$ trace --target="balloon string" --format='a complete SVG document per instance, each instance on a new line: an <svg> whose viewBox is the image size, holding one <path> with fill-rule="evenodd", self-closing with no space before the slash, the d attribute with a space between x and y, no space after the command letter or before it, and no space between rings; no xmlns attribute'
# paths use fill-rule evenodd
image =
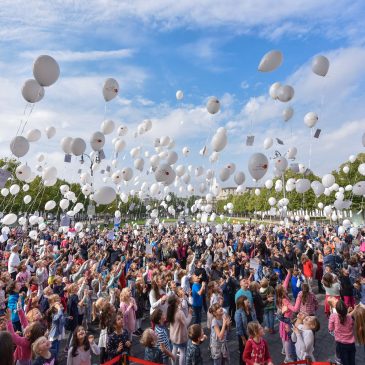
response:
<svg viewBox="0 0 365 365"><path fill-rule="evenodd" d="M312 129L314 128L310 128L310 137L309 152L309 156L308 167L310 170L311 165L312 149Z"/></svg>
<svg viewBox="0 0 365 365"><path fill-rule="evenodd" d="M26 126L33 111L35 103L34 105L33 103L30 109L30 111L26 119L21 132L20 134L22 135Z"/></svg>

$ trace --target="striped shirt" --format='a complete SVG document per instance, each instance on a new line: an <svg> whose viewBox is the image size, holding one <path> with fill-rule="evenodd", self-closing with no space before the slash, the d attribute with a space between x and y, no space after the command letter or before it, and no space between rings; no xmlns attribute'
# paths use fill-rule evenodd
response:
<svg viewBox="0 0 365 365"><path fill-rule="evenodd" d="M169 338L167 328L164 326L156 325L155 328L155 332L157 336L157 343L158 345L162 344L170 351L172 351L172 347ZM164 360L169 357L164 352L163 355Z"/></svg>

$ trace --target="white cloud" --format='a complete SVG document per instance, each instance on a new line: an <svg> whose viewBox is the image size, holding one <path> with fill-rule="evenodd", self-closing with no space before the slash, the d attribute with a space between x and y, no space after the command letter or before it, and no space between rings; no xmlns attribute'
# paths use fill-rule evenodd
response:
<svg viewBox="0 0 365 365"><path fill-rule="evenodd" d="M21 52L20 55L22 57L29 58L33 60L37 58L41 54L46 54L50 55L60 62L68 62L89 61L93 61L107 59L117 59L128 58L132 57L135 52L133 49L117 49L119 50L99 51L95 50L82 52L78 51L62 50L45 50L29 51Z"/></svg>

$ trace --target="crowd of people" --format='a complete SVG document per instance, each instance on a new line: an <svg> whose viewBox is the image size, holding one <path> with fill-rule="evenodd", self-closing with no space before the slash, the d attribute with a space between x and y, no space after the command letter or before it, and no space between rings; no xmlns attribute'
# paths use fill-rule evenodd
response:
<svg viewBox="0 0 365 365"><path fill-rule="evenodd" d="M328 328L336 345L336 359L343 365L355 365L356 343L365 349L365 231L360 230L355 238L347 232L339 235L334 225L299 222L290 226L246 224L239 227L227 225L220 231L213 225L191 225L135 228L127 225L113 229L94 228L80 236L71 228L66 234L50 229L43 232L38 240L31 240L18 229L12 229L0 244L1 265L0 288L0 357L2 365L91 365L96 357L101 364L120 355L132 355L135 346L144 346L144 359L159 364L197 365L204 364L225 365L230 363L231 350L228 342L237 337L240 364L255 365L271 365L270 337L281 336L284 362L307 359L315 360L316 333L319 329L318 311L323 310L328 319ZM318 296L325 293L325 309L319 308ZM209 341L209 354L201 351L201 343Z"/></svg>

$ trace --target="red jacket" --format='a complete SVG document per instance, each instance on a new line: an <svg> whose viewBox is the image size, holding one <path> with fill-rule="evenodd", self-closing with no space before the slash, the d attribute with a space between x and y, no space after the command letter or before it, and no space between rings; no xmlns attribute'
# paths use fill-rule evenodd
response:
<svg viewBox="0 0 365 365"><path fill-rule="evenodd" d="M312 260L308 260L304 263L303 264L303 272L304 276L309 278L313 277L313 265L311 261Z"/></svg>

